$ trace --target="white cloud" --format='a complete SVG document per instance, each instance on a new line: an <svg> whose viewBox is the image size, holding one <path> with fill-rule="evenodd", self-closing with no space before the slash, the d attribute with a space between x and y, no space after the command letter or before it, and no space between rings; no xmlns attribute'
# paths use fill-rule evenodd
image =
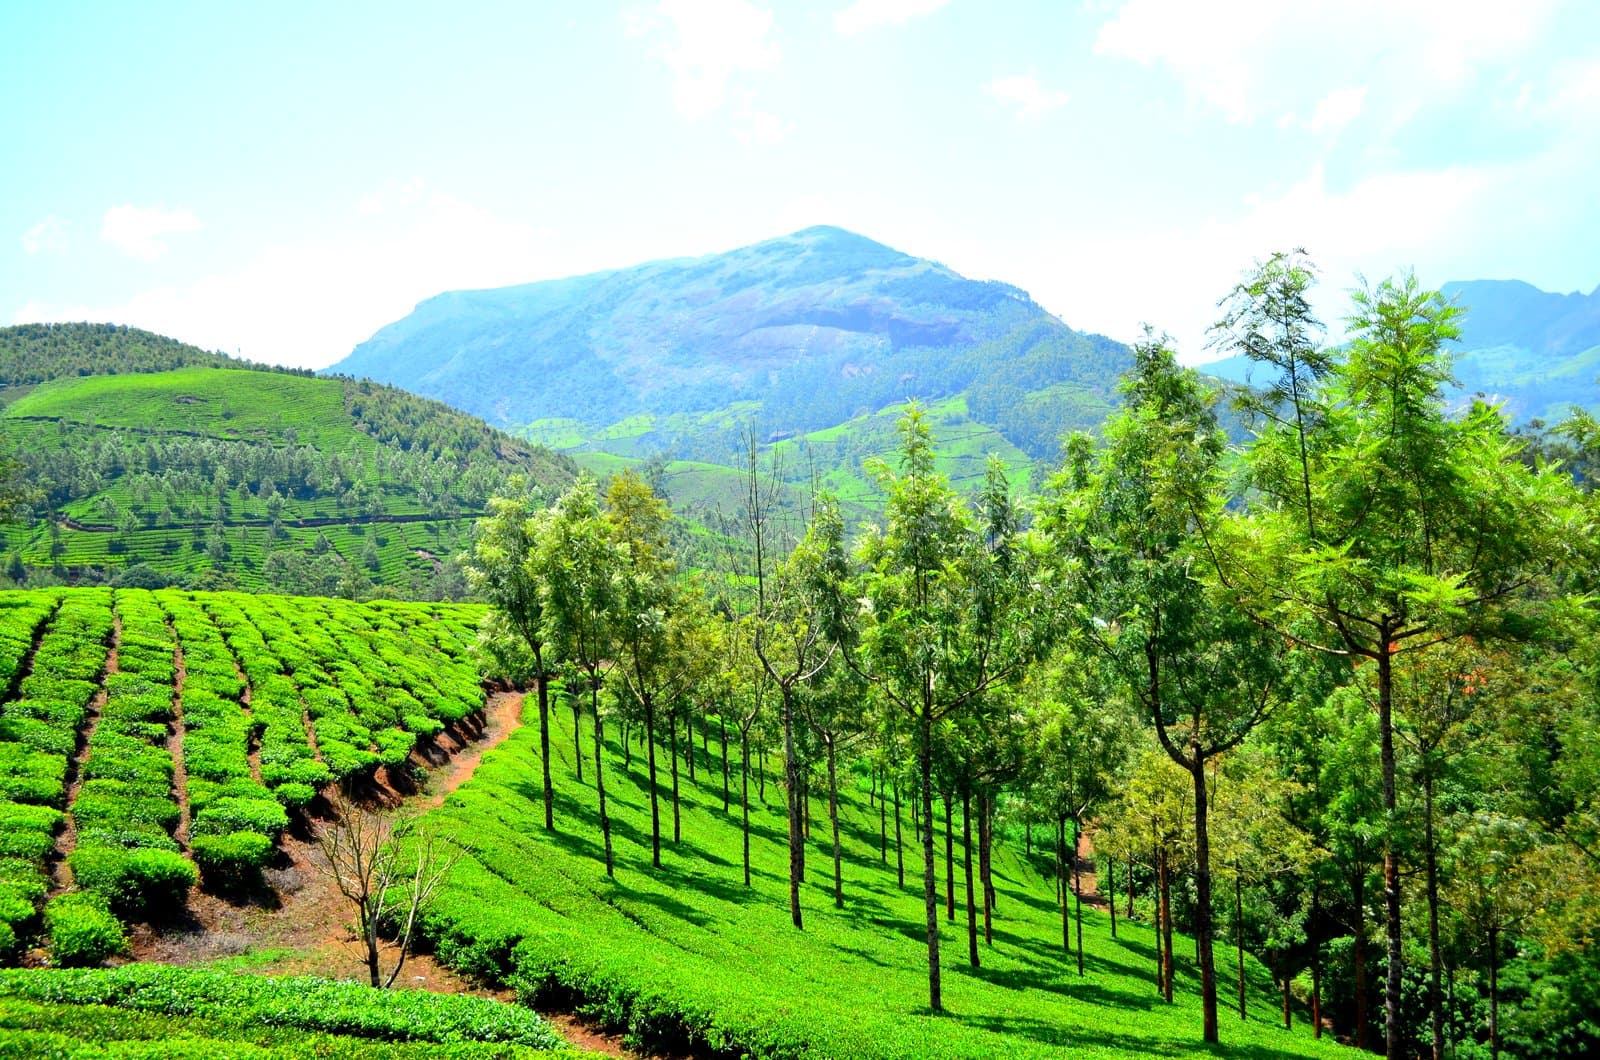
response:
<svg viewBox="0 0 1600 1060"><path fill-rule="evenodd" d="M849 6L837 12L834 17L834 27L841 35L852 36L875 29L902 25L916 18L931 14L946 6L949 0L857 0Z"/></svg>
<svg viewBox="0 0 1600 1060"><path fill-rule="evenodd" d="M163 237L171 235L197 231L202 227L194 212L184 209L168 209L161 207L138 207L126 204L107 209L102 222L101 238L131 256L147 261L153 261L165 254L168 248Z"/></svg>
<svg viewBox="0 0 1600 1060"><path fill-rule="evenodd" d="M730 80L739 74L771 69L781 60L781 51L772 37L774 18L772 11L749 0L661 0L651 11L635 8L623 12L624 31L631 37L662 38L652 51L667 64L674 77L673 97L680 114L695 121L723 109Z"/></svg>
<svg viewBox="0 0 1600 1060"><path fill-rule="evenodd" d="M1365 86L1334 90L1318 101L1309 120L1305 124L1310 131L1318 133L1337 132L1358 118L1364 107L1367 90Z"/></svg>
<svg viewBox="0 0 1600 1060"><path fill-rule="evenodd" d="M421 200L427 189L425 181L419 176L413 176L410 180L402 182L396 181L387 182L379 189L360 198L357 205L358 212L364 216L375 216L395 209L413 206Z"/></svg>
<svg viewBox="0 0 1600 1060"><path fill-rule="evenodd" d="M735 113L734 136L744 146L769 146L782 142L793 130L793 124L777 115L757 109L753 101L753 95L747 94Z"/></svg>
<svg viewBox="0 0 1600 1060"><path fill-rule="evenodd" d="M1094 51L1170 70L1192 100L1238 123L1250 123L1270 112L1305 113L1355 76L1401 97L1452 92L1488 65L1522 53L1537 37L1558 0L1529 0L1509 5L1497 0L1415 0L1405 4L1384 0L1311 0L1291 5L1272 0L1223 0L1202 4L1186 0L1126 0L1099 30Z"/></svg>
<svg viewBox="0 0 1600 1060"><path fill-rule="evenodd" d="M339 359L382 326L409 313L416 303L444 291L491 287L567 274L605 262L558 257L547 249L548 237L536 228L507 222L450 194L422 187L410 203L388 205L379 215L353 207L344 226L299 241L266 247L236 270L144 291L122 301L103 304L26 304L14 314L15 322L86 320L124 323L254 359L297 366L324 367Z"/></svg>
<svg viewBox="0 0 1600 1060"><path fill-rule="evenodd" d="M993 78L984 90L998 101L1014 107L1016 117L1023 120L1036 119L1065 105L1069 100L1068 94L1060 90L1046 89L1034 73Z"/></svg>
<svg viewBox="0 0 1600 1060"><path fill-rule="evenodd" d="M20 243L25 253L31 256L43 253L59 255L66 253L68 248L65 222L53 215L49 215L30 228L21 236Z"/></svg>

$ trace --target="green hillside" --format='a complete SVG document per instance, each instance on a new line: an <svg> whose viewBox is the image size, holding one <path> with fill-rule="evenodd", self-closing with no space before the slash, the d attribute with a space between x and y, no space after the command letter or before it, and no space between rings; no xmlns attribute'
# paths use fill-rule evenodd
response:
<svg viewBox="0 0 1600 1060"><path fill-rule="evenodd" d="M825 792L815 792L804 891L805 931L788 923L784 795L769 765L763 784L753 761L750 775L752 887L742 886L738 732L726 766L715 729L684 743L698 764L692 777L684 760L675 772L681 795L681 841L673 843L666 746L657 750L663 793L663 869L650 867L650 820L644 747L635 746L629 762L609 723L605 783L617 864L615 882L602 873L591 758L582 784L574 776L574 736L569 712L558 702L552 711L557 831L543 831L537 725L526 726L485 757L473 779L426 819L462 838L470 856L458 866L426 925L441 958L475 974L512 983L527 1002L580 1001L583 1010L651 1045L761 1057L1126 1057L1193 1053L1201 1020L1193 966L1182 958L1176 1003L1162 1002L1153 983L1154 951L1149 923L1121 921L1115 940L1102 909L1084 910L1085 976L1062 948L1062 924L1047 857L1027 858L1019 828L997 838L993 871L998 891L993 945L981 945L981 969L967 967L962 925L943 922L946 1016L928 1014L920 864L908 807L899 828L907 874L898 881L896 828L891 811L883 830L864 774L847 779L842 802L845 907L834 910ZM1251 1019L1228 1018L1218 1056L1344 1056L1332 1040L1314 1041L1305 1023L1283 1031L1268 972L1250 958ZM585 717L581 742L588 757L591 721ZM724 775L730 777L731 798L724 804Z"/></svg>
<svg viewBox="0 0 1600 1060"><path fill-rule="evenodd" d="M158 579L219 587L350 594L373 584L420 596L460 591L451 560L489 496L518 472L555 490L576 470L568 459L506 436L470 416L378 383L236 368L187 366L165 371L62 377L1 391L0 432L36 496L22 523L0 531L4 549L22 566L77 580L144 564ZM50 357L48 348L30 363L30 371L66 370L71 360Z"/></svg>

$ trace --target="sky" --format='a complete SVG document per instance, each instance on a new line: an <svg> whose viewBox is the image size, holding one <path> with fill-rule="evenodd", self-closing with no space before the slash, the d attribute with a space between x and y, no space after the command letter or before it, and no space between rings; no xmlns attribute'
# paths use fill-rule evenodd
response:
<svg viewBox="0 0 1600 1060"><path fill-rule="evenodd" d="M1518 278L1552 291L1595 290L1600 278L1600 5L1592 0L1212 0L883 0L446 3L99 3L13 1L0 8L0 324L74 319L125 323L261 361L322 368L435 293L526 282L734 248L816 224L836 224L974 277L1016 284L1072 327L1131 340L1145 323L1173 334L1186 361L1201 362L1216 304L1256 258L1302 245L1322 269L1321 313L1336 322L1356 281L1411 269L1429 286L1455 279Z"/></svg>

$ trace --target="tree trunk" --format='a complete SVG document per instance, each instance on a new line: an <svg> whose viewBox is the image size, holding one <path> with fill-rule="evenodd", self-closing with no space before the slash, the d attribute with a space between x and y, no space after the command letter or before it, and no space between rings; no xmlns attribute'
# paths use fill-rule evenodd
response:
<svg viewBox="0 0 1600 1060"><path fill-rule="evenodd" d="M1130 852L1127 863L1126 886L1127 897L1125 911L1125 916L1130 920L1135 917L1134 895L1135 881L1135 865L1133 857ZM1114 893L1111 897L1114 902Z"/></svg>
<svg viewBox="0 0 1600 1060"><path fill-rule="evenodd" d="M1234 912L1237 967L1237 985L1239 1014L1242 1021L1247 1019L1243 926L1242 915L1242 872L1237 860L1234 867L1235 883L1235 907Z"/></svg>
<svg viewBox="0 0 1600 1060"><path fill-rule="evenodd" d="M1284 1030L1292 1030L1292 1017L1290 983L1290 973L1287 947L1278 950L1278 961L1281 977L1282 1010Z"/></svg>
<svg viewBox="0 0 1600 1060"><path fill-rule="evenodd" d="M936 868L933 834L932 791L932 711L931 704L924 702L919 718L919 735L918 758L922 812L922 828L924 864L924 886L928 963L930 1010L936 1013L943 1011L940 979Z"/></svg>
<svg viewBox="0 0 1600 1060"><path fill-rule="evenodd" d="M948 790L943 793L943 800L945 812L946 894L946 917L949 922L954 923L955 917L953 812L953 795Z"/></svg>
<svg viewBox="0 0 1600 1060"><path fill-rule="evenodd" d="M373 910L367 900L363 899L359 904L358 911L361 930L366 949L366 962L369 971L371 986L376 989L381 986L380 956L378 942L378 932Z"/></svg>
<svg viewBox="0 0 1600 1060"><path fill-rule="evenodd" d="M598 701L599 689L598 684L591 679L591 701L594 714L593 739L596 784L598 799L600 823L603 837L604 855L607 877L614 877L614 861L609 818L607 811L602 762L603 738L603 720L598 709Z"/></svg>
<svg viewBox="0 0 1600 1060"><path fill-rule="evenodd" d="M877 806L880 818L880 834L881 862L887 866L888 841L886 824L887 812L886 800L881 784L877 784ZM874 777L876 783L879 775L875 772Z"/></svg>
<svg viewBox="0 0 1600 1060"><path fill-rule="evenodd" d="M1433 1060L1443 1060L1442 958L1439 935L1439 891L1434 828L1434 797L1432 773L1425 761L1423 776L1424 810L1424 852L1430 959L1429 1000L1432 1055Z"/></svg>
<svg viewBox="0 0 1600 1060"><path fill-rule="evenodd" d="M977 939L977 914L973 864L973 849L971 823L971 790L963 789L963 863L966 893L967 929L969 949L969 963L974 968L980 967Z"/></svg>
<svg viewBox="0 0 1600 1060"><path fill-rule="evenodd" d="M830 740L826 743L829 797L829 814L832 837L834 877L834 900L836 908L843 908L844 904L842 885L842 863L837 798L836 765L836 750L834 741Z"/></svg>
<svg viewBox="0 0 1600 1060"><path fill-rule="evenodd" d="M792 690L786 686L780 689L782 696L782 727L788 837L789 871L788 888L792 925L798 929L804 929L800 897L800 888L804 871L804 827L802 817L804 808L797 759L794 746L793 721L794 708Z"/></svg>
<svg viewBox="0 0 1600 1060"><path fill-rule="evenodd" d="M728 741L726 721L725 717L719 717L720 727L721 754L724 812L727 813L730 807L730 784L728 754Z"/></svg>
<svg viewBox="0 0 1600 1060"><path fill-rule="evenodd" d="M620 722L620 741L624 756L625 771L631 771L632 745L632 734L633 726L625 716Z"/></svg>
<svg viewBox="0 0 1600 1060"><path fill-rule="evenodd" d="M1351 882L1351 886L1356 920L1354 927L1352 954L1355 990L1357 1032L1356 1037L1358 1048L1365 1051L1369 1048L1368 1017L1368 989L1366 971L1364 897L1365 874L1357 867Z"/></svg>
<svg viewBox="0 0 1600 1060"><path fill-rule="evenodd" d="M1219 1034L1213 944L1211 876L1209 861L1208 796L1205 773L1205 762L1197 745L1191 748L1195 809L1196 896L1194 926L1200 974L1203 1014L1203 1039L1213 1045L1219 1041Z"/></svg>
<svg viewBox="0 0 1600 1060"><path fill-rule="evenodd" d="M573 722L574 750L574 758L577 781L581 784L584 780L583 773L583 751L580 728L581 716L581 702L577 694L569 687L568 696L571 707Z"/></svg>
<svg viewBox="0 0 1600 1060"><path fill-rule="evenodd" d="M553 830L553 787L551 773L550 728L549 717L548 684L540 650L535 647L536 687L540 726L541 756L543 778L543 799L546 830Z"/></svg>
<svg viewBox="0 0 1600 1060"><path fill-rule="evenodd" d="M747 888L751 887L750 834L749 807L749 746L748 731L741 729L741 743L742 761L741 765L742 807L742 836L744 883Z"/></svg>
<svg viewBox="0 0 1600 1060"><path fill-rule="evenodd" d="M1173 947L1173 925L1170 889L1170 866L1166 851L1162 850L1160 854L1159 888L1160 894L1160 915L1164 956L1165 980L1163 990L1164 999L1169 1003L1173 1002L1175 973Z"/></svg>
<svg viewBox="0 0 1600 1060"><path fill-rule="evenodd" d="M693 741L693 712L686 712L684 717L685 725L685 738L684 757L688 767L688 775L691 783L696 783L696 768Z"/></svg>
<svg viewBox="0 0 1600 1060"><path fill-rule="evenodd" d="M992 883L990 850L991 832L990 811L991 805L987 791L981 791L979 797L979 878L983 893L983 911L984 939L986 944L992 946L992 917L995 901L995 891Z"/></svg>
<svg viewBox="0 0 1600 1060"><path fill-rule="evenodd" d="M766 754L764 743L758 741L757 750L757 763L758 797L766 805L765 792L765 785L766 775L765 768Z"/></svg>
<svg viewBox="0 0 1600 1060"><path fill-rule="evenodd" d="M1110 915L1111 936L1114 940L1118 938L1115 882L1114 878L1115 858L1109 856L1106 864L1107 872L1107 883L1106 894L1108 898L1107 904Z"/></svg>
<svg viewBox="0 0 1600 1060"><path fill-rule="evenodd" d="M1498 927L1490 927L1488 931L1490 984L1490 1019L1489 1034L1492 1060L1498 1060L1499 1054L1498 1027Z"/></svg>
<svg viewBox="0 0 1600 1060"><path fill-rule="evenodd" d="M671 788L673 823L673 844L678 844L681 840L679 789L678 743L678 735L675 715L669 713L671 772ZM692 757L692 735L691 733L689 750Z"/></svg>
<svg viewBox="0 0 1600 1060"><path fill-rule="evenodd" d="M1072 857L1073 879L1074 913L1076 932L1076 945L1078 972L1081 978L1085 974L1081 906L1081 863L1078 850L1081 839L1081 825L1076 816L1073 821L1073 838Z"/></svg>
<svg viewBox="0 0 1600 1060"><path fill-rule="evenodd" d="M895 836L897 859L897 884L902 890L905 885L903 847L901 817L901 801L897 778L893 783L893 793L896 825Z"/></svg>
<svg viewBox="0 0 1600 1060"><path fill-rule="evenodd" d="M645 716L645 730L648 771L648 784L650 801L652 840L652 865L657 869L661 868L660 853L660 829L657 782L655 723L653 695L642 696Z"/></svg>
<svg viewBox="0 0 1600 1060"><path fill-rule="evenodd" d="M1067 899L1068 895L1065 826L1065 815L1058 816L1056 831L1057 847L1057 891L1061 914L1063 949L1068 954L1072 953L1070 930L1070 917Z"/></svg>
<svg viewBox="0 0 1600 1060"><path fill-rule="evenodd" d="M1392 710L1392 660L1388 626L1381 628L1381 643L1377 654L1380 727L1380 751L1385 822L1383 849L1385 920L1388 959L1385 992L1385 1040L1387 1060L1403 1060L1404 1029L1401 1020L1403 949L1403 932L1398 852L1393 834L1397 819L1396 770Z"/></svg>

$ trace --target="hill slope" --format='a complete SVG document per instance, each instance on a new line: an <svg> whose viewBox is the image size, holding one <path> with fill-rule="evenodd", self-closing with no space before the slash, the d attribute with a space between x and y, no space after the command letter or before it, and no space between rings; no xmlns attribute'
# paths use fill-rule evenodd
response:
<svg viewBox="0 0 1600 1060"><path fill-rule="evenodd" d="M4 529L4 546L25 566L55 568L70 576L143 564L164 578L200 578L209 585L333 592L370 582L420 594L449 590L439 578L488 496L518 471L555 490L576 473L570 460L508 436L457 410L380 384L239 367L232 361L143 333L84 324L0 332L0 348L19 350L0 383L18 383L0 391L0 433L39 496L26 525ZM80 374L95 365L129 374Z"/></svg>
<svg viewBox="0 0 1600 1060"><path fill-rule="evenodd" d="M409 316L379 331L331 371L371 376L447 402L508 429L531 428L533 437L574 448L608 428L647 416L648 428L630 433L633 446L686 459L726 462L737 449L738 426L752 422L764 439L831 427L905 399L967 397L973 416L1035 456L1052 454L1062 429L1097 424L1106 397L1128 361L1127 349L1108 339L1076 333L1008 284L968 280L940 264L910 256L840 228L819 227L709 257L665 261L567 279L492 290L448 293L423 303ZM1075 384L1046 403L1031 396L1061 384Z"/></svg>
<svg viewBox="0 0 1600 1060"><path fill-rule="evenodd" d="M696 759L696 772L659 747L663 868L650 868L650 813L644 748L626 757L609 723L605 783L617 868L614 882L602 873L588 719L576 741L569 712L558 702L550 715L557 829L543 829L537 724L526 726L484 757L475 775L424 820L468 840L466 853L429 916L427 928L440 958L479 975L512 982L524 1001L560 999L670 1052L767 1057L937 1058L1179 1055L1199 1051L1201 1017L1193 965L1180 957L1179 1000L1162 1003L1152 983L1153 947L1149 924L1122 922L1115 940L1103 910L1084 910L1085 977L1062 948L1062 920L1045 857L1028 858L1020 828L996 839L994 871L998 894L992 946L980 943L981 969L968 967L962 919L944 923L944 1017L928 1014L920 859L907 806L897 830L892 801L881 817L862 774L841 778L845 908L832 907L832 866L825 789L813 792L802 932L789 924L783 792L769 764L762 779L753 745L749 780L752 886L742 884L739 734L723 746L715 729L679 746ZM1303 1019L1294 1032L1282 1030L1268 972L1250 959L1250 1021L1228 1017L1216 1055L1333 1057L1345 1052L1330 1041L1314 1042ZM669 773L681 792L681 842L674 842ZM575 779L575 741L586 759L585 783ZM897 841L904 844L905 883L897 878Z"/></svg>
<svg viewBox="0 0 1600 1060"><path fill-rule="evenodd" d="M1455 363L1458 396L1481 394L1504 404L1508 413L1517 420L1540 418L1553 422L1564 418L1570 405L1600 410L1600 287L1590 293L1552 294L1518 280L1482 280L1444 283L1440 293L1465 309ZM1201 366L1203 371L1237 382L1247 382L1252 368L1246 358L1235 356Z"/></svg>

